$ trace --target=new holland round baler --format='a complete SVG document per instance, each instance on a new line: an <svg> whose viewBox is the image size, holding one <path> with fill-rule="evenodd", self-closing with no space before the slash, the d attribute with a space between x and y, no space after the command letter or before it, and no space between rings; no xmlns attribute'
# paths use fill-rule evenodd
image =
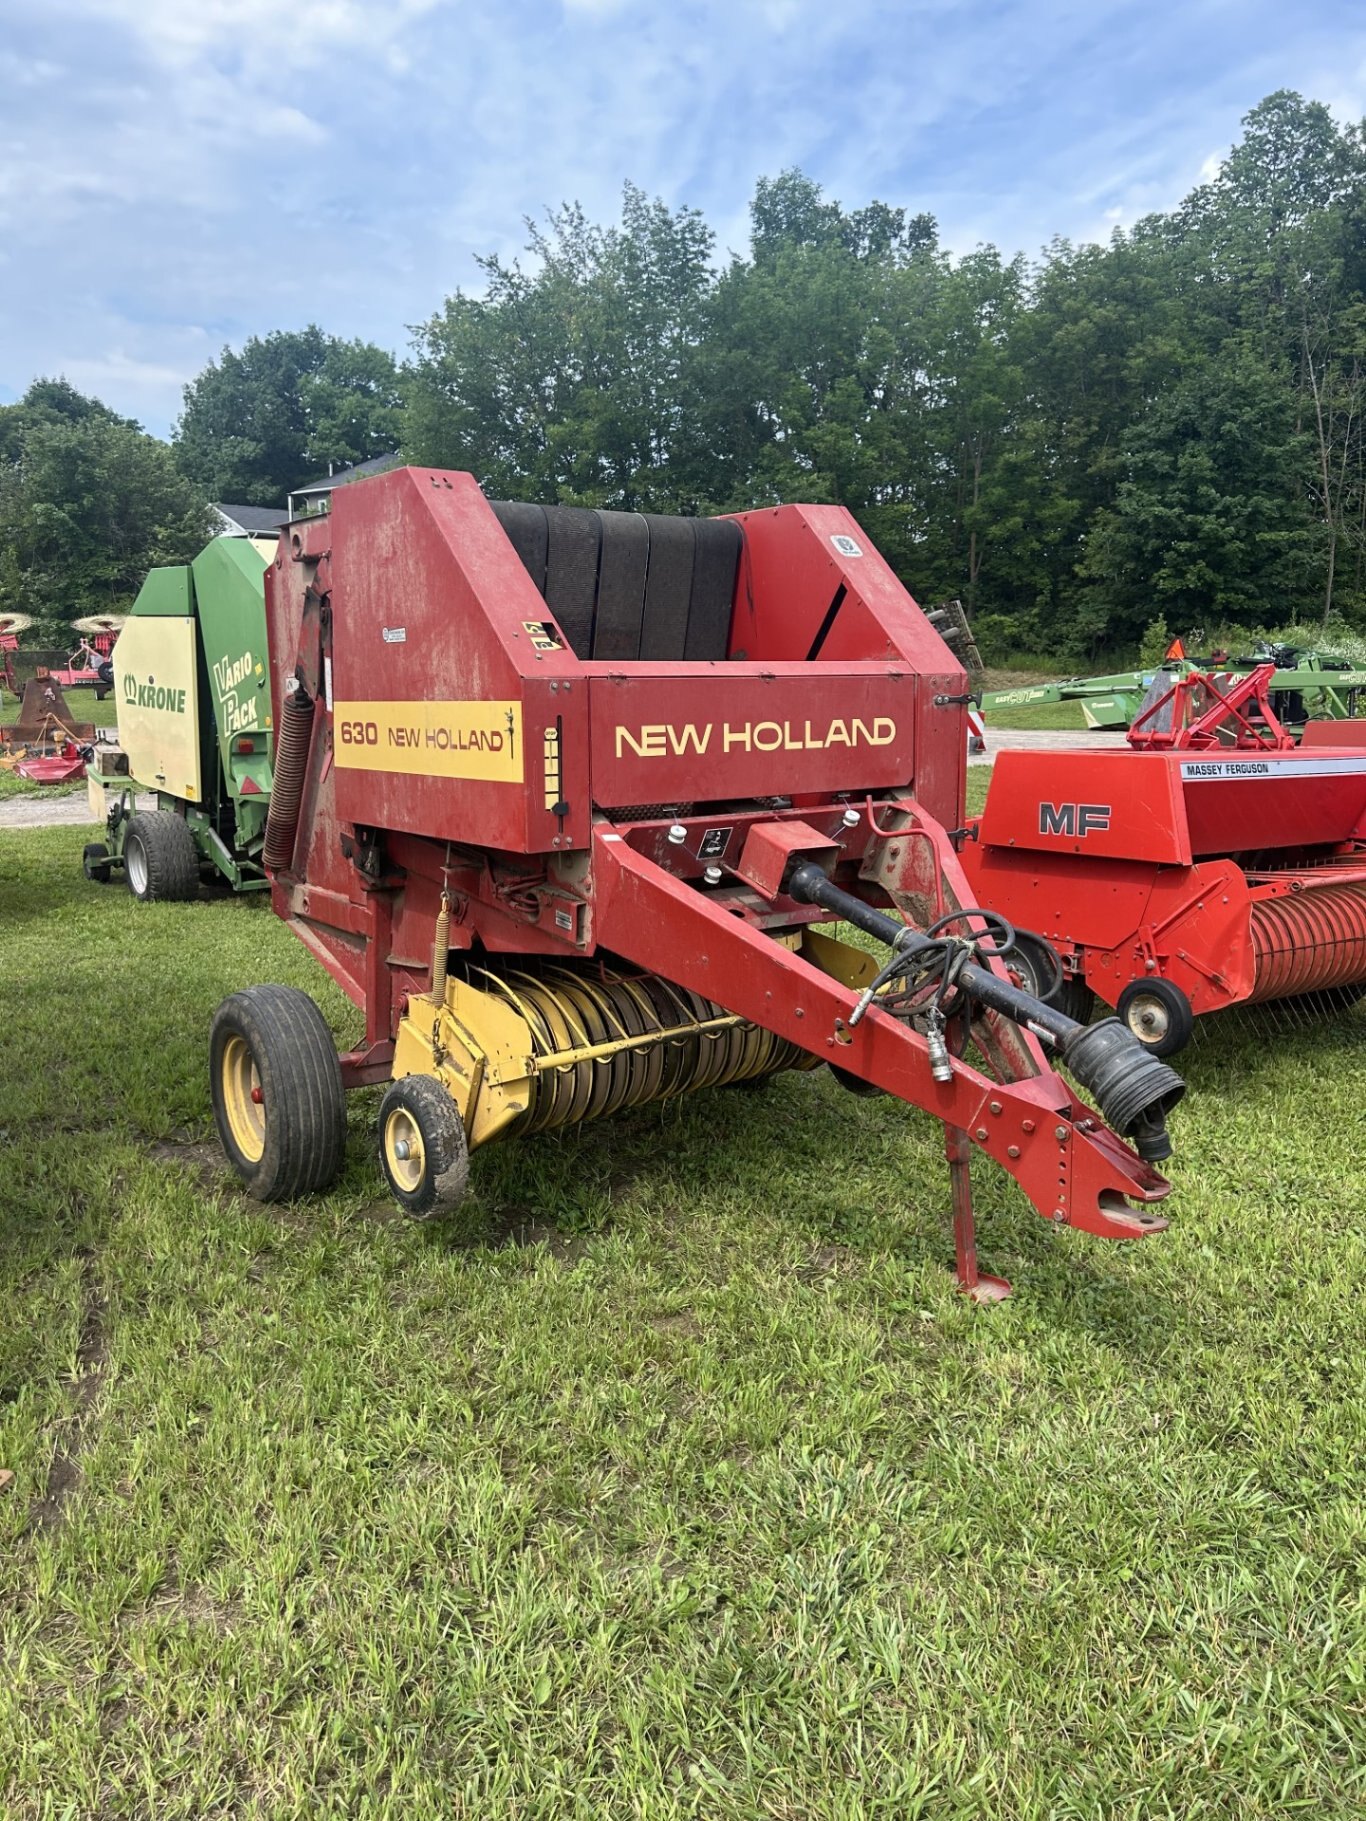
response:
<svg viewBox="0 0 1366 1821"><path fill-rule="evenodd" d="M938 635L844 509L797 505L703 520L488 502L468 474L405 468L339 491L330 516L289 526L265 583L278 750L264 853L275 907L359 1008L364 1032L340 1058L312 1000L284 987L249 988L220 1006L211 1035L211 1081L220 1136L251 1193L268 1199L324 1187L341 1164L344 1089L385 1083L378 1130L382 1168L401 1206L424 1218L461 1195L473 1146L547 1131L689 1091L829 1064L846 1086L893 1095L944 1122L961 1282L979 1296L1005 1290L976 1270L967 1164L974 1147L1009 1172L1044 1217L1117 1240L1160 1232L1167 1116L1183 1084L1113 1019L1088 1028L1022 992L1006 970L1013 932L975 912L948 833L963 822L965 675ZM835 933L845 921L880 945L875 955ZM1095 1113L1052 1065L1058 1059L1100 1106Z"/></svg>

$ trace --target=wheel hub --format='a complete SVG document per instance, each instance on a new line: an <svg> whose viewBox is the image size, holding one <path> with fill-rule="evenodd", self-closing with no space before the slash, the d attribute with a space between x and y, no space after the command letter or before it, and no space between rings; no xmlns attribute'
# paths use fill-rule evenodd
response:
<svg viewBox="0 0 1366 1821"><path fill-rule="evenodd" d="M258 1071L250 1049L244 1038L234 1034L225 1042L221 1066L224 1108L234 1141L247 1161L254 1163L262 1159L265 1143L265 1120L264 1097Z"/></svg>
<svg viewBox="0 0 1366 1821"><path fill-rule="evenodd" d="M416 1120L405 1107L396 1107L390 1114L385 1126L384 1141L389 1169L396 1183L407 1193L414 1193L424 1179L425 1153L421 1132Z"/></svg>
<svg viewBox="0 0 1366 1821"><path fill-rule="evenodd" d="M1127 1020L1130 1028L1142 1041L1153 1043L1165 1037L1170 1027L1170 1019L1167 1009L1158 1000L1140 996L1134 999L1127 1011Z"/></svg>

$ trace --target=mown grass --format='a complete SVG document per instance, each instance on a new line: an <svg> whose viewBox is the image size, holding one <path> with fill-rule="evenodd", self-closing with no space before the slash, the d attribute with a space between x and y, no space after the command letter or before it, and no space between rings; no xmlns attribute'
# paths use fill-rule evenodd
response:
<svg viewBox="0 0 1366 1821"><path fill-rule="evenodd" d="M852 1101L823 1074L710 1095L476 1157L473 1201L447 1231L391 1219L370 1149L374 1094L355 1097L345 1178L327 1198L276 1211L240 1199L212 1143L203 1051L213 1005L238 985L275 978L314 990L341 1038L356 1034L352 1012L264 904L230 900L143 908L79 878L80 829L1 834L0 1464L16 1475L0 1496L0 1807L5 1816L813 1817L1355 1816L1366 1796L1365 1347L1361 1016L1270 1043L1215 1029L1188 1056L1170 1233L1126 1248L1045 1226L997 1171L976 1169L983 1264L1015 1280L1013 1300L980 1312L954 1295L938 1128L890 1101Z"/></svg>

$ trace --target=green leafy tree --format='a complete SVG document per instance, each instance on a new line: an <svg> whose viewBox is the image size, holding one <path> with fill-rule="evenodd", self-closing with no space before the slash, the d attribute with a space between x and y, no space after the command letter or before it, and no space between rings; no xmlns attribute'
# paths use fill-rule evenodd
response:
<svg viewBox="0 0 1366 1821"><path fill-rule="evenodd" d="M1293 390L1246 342L1162 393L1127 437L1115 506L1096 516L1080 571L1104 589L1110 635L1135 642L1156 610L1171 623L1184 626L1225 622L1253 627L1271 618L1293 618L1315 591L1321 553L1318 533L1303 505L1313 455L1310 437L1296 427Z"/></svg>
<svg viewBox="0 0 1366 1821"><path fill-rule="evenodd" d="M751 205L749 247L717 266L706 224L627 188L619 223L601 228L570 207L533 230L526 263L485 262L482 295L458 295L416 333L404 447L414 459L471 467L492 492L603 505L693 511L741 509L780 500L826 500L848 505L921 598L963 598L997 657L1016 646L1066 663L1134 652L1146 624L1255 623L1314 611L1366 620L1366 129L1340 129L1322 105L1282 91L1255 107L1219 172L1170 214L1150 216L1101 246L1054 243L1034 268L987 247L954 261L940 250L933 218L877 201L848 210L798 170L759 181Z"/></svg>
<svg viewBox="0 0 1366 1821"><path fill-rule="evenodd" d="M203 495L179 470L169 447L60 381L37 381L18 404L0 409L0 605L35 614L47 635L60 644L73 617L126 607L153 565L189 560L214 533L216 518Z"/></svg>
<svg viewBox="0 0 1366 1821"><path fill-rule="evenodd" d="M634 509L681 509L695 504L699 410L696 354L703 335L710 282L711 234L695 210L672 211L628 185L619 225L594 227L576 205L552 214L545 229L528 221L530 267L491 258L480 262L487 286L482 296L455 295L416 334L416 356L410 372L404 450L412 461L472 469L492 494L528 494L535 499Z"/></svg>
<svg viewBox="0 0 1366 1821"><path fill-rule="evenodd" d="M282 506L289 489L334 467L370 459L397 448L401 432L402 392L394 358L372 343L334 338L312 324L302 331L279 331L247 341L239 353L227 348L185 390L183 411L174 435L180 467L211 499Z"/></svg>

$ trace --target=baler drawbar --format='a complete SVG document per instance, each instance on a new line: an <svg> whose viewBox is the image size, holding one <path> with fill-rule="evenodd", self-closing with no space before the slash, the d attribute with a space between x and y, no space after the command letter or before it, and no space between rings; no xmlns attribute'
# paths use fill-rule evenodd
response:
<svg viewBox="0 0 1366 1821"><path fill-rule="evenodd" d="M487 502L470 475L407 468L338 491L331 515L288 527L266 585L278 747L265 850L275 907L365 1014L364 1041L339 1058L313 1001L284 987L249 988L219 1007L210 1041L214 1105L225 1148L254 1195L285 1198L325 1186L341 1163L344 1088L387 1083L379 1114L380 1162L399 1204L422 1219L460 1198L477 1144L577 1123L674 1095L827 1064L846 1087L895 1095L945 1124L961 1285L981 1298L1009 1288L977 1271L968 1164L974 1145L1008 1170L1043 1215L1116 1240L1160 1232L1167 1117L1184 1085L1112 1018L1089 1029L1023 991L1007 970L1018 939L1005 920L973 908L949 833L963 824L965 673L848 513L836 507L780 507L712 521ZM842 922L887 946L883 961L832 931ZM1099 1105L1102 1121L1049 1064L1056 1055Z"/></svg>

